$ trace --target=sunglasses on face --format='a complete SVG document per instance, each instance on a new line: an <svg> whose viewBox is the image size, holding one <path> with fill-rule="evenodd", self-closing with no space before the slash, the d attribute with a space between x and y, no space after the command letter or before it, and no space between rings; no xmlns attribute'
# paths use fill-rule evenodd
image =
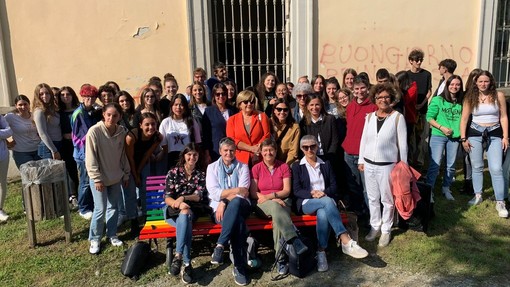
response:
<svg viewBox="0 0 510 287"><path fill-rule="evenodd" d="M274 109L278 112L287 112L290 110L287 108L283 108L277 107Z"/></svg>
<svg viewBox="0 0 510 287"><path fill-rule="evenodd" d="M414 62L423 62L423 58L416 58L412 60L416 61Z"/></svg>
<svg viewBox="0 0 510 287"><path fill-rule="evenodd" d="M218 97L223 97L227 95L224 93L215 93L215 96Z"/></svg>
<svg viewBox="0 0 510 287"><path fill-rule="evenodd" d="M244 103L246 105L250 104L254 104L256 102L252 100L246 100L241 102Z"/></svg>
<svg viewBox="0 0 510 287"><path fill-rule="evenodd" d="M311 151L316 150L314 149L318 146L315 144L311 145L304 145L303 144L302 149L306 151L313 150Z"/></svg>
<svg viewBox="0 0 510 287"><path fill-rule="evenodd" d="M300 94L295 96L297 97L295 98L300 99L305 98L308 96L305 94Z"/></svg>

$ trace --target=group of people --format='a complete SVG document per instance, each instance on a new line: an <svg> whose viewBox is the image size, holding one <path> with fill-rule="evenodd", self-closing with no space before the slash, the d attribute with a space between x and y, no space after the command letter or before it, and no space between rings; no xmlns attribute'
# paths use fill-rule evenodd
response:
<svg viewBox="0 0 510 287"><path fill-rule="evenodd" d="M299 238L290 218L290 211L317 215L318 271L326 271L328 267L325 253L331 229L345 254L360 259L369 254L351 238L342 223L336 204L340 198L355 212L368 215L371 229L365 239L370 242L379 237L379 246L384 247L390 243L395 208L390 175L396 163L402 161L418 169L423 168L430 154L426 182L434 187L443 157L447 158L441 191L447 200L454 200L451 187L455 174L455 162L460 144L464 153L465 188L475 192L470 205L482 203L484 156L486 151L499 217L509 217L504 200L508 195L508 180L510 157L504 157L508 146L507 104L504 95L496 90L494 79L490 72L476 69L469 75L464 91L462 78L454 74L456 62L448 58L439 63L441 81L437 90L432 94L431 73L421 68L425 53L414 49L409 55L410 70L391 74L385 68L376 72L376 84L371 84L367 74L346 69L341 80L316 75L310 82L307 76L300 77L297 84L281 82L273 72L263 73L258 84L238 92L236 84L228 76L227 67L221 63L214 64L214 76L208 79L205 69L197 68L193 74L193 83L181 94L175 76L152 77L140 93L140 104L136 106L134 98L114 82L108 82L98 88L86 83L80 89L81 103L72 87L52 88L46 84L36 85L31 110L29 97L22 95L15 98L16 109L0 119L0 178L7 172L9 147L18 168L26 162L43 158L63 159L70 179L70 202L76 203L80 216L91 221L89 235L91 254L98 254L106 222L106 234L113 246L123 245L117 236L117 226L129 219L133 235L139 232L139 219L146 214L145 180L148 176L166 174L165 201L165 219L177 229L177 247L170 272L188 283L193 280L190 256L193 220L198 214L209 213L214 221L222 224L222 231L212 255L212 264L222 264L225 245L230 244L234 262L234 278L237 284L247 285L245 244L248 231L243 220L252 212L272 218L275 249L279 248L282 236L300 254L308 249ZM2 210L6 189L3 179L0 188L0 220L5 221L9 216ZM282 275L288 272L287 261L278 261L278 270Z"/></svg>

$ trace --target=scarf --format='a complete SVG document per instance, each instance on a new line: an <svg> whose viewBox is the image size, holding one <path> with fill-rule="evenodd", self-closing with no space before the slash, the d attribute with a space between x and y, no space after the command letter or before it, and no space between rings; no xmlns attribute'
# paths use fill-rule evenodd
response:
<svg viewBox="0 0 510 287"><path fill-rule="evenodd" d="M218 174L219 183L221 188L224 189L229 189L233 187L237 187L238 185L238 171L237 167L239 166L239 162L235 159L233 161L228 168L220 157L219 161ZM230 186L229 183L229 176L230 178Z"/></svg>

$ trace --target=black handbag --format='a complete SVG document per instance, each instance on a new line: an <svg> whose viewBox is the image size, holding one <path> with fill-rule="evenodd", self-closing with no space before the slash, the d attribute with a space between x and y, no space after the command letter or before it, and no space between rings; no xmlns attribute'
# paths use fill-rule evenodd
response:
<svg viewBox="0 0 510 287"><path fill-rule="evenodd" d="M301 241L308 247L307 251L299 255L295 252L293 245L291 244L282 237L280 240L280 248L277 253L276 258L271 270L275 269L278 262L285 256L287 256L288 260L289 273L299 278L303 278L313 270L317 265L316 253L316 249L314 243L309 239L302 236L298 231L298 236ZM274 281L279 280L285 278L287 275L280 275L271 278Z"/></svg>

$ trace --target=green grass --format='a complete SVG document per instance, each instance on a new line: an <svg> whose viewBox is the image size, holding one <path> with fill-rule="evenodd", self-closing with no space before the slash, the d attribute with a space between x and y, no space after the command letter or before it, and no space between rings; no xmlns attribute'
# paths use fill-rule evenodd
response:
<svg viewBox="0 0 510 287"><path fill-rule="evenodd" d="M164 265L164 256L161 252L153 260L151 268L135 283L121 275L120 268L125 248L115 248L103 242L101 254L97 256L88 255L88 232L89 222L80 218L75 211L72 215L73 241L69 244L65 242L63 228L63 219L55 219L36 223L36 232L39 245L30 249L27 237L27 225L21 202L21 182L9 183L6 205L4 209L11 217L8 222L0 224L0 286L131 286L149 284L157 280L168 277ZM475 280L495 276L506 276L510 259L510 220L498 218L493 203L487 200L477 207L468 207L469 196L454 192L457 201L447 202L436 190L436 218L432 221L428 235L412 231L402 232L397 230L393 233L394 239L387 248L378 248L375 243L367 243L362 238L360 244L372 252L376 252L386 263L404 268L412 272L421 272L454 277L469 277ZM197 263L195 267L210 273L207 266L208 256L207 249L210 242L206 242L202 249L198 248L194 250ZM134 241L128 238L128 230L121 229L119 235L129 246ZM331 252L331 262L342 255ZM488 198L493 192L489 189L483 197ZM363 228L360 233L360 239L367 233ZM271 260L264 258L266 263Z"/></svg>

